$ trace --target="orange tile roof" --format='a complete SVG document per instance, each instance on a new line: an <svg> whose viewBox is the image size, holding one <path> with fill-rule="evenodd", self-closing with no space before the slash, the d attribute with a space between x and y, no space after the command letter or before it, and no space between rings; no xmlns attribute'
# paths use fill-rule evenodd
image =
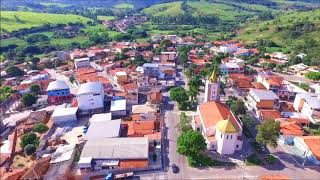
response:
<svg viewBox="0 0 320 180"><path fill-rule="evenodd" d="M320 136L303 136L302 138L310 150L317 159L320 160Z"/></svg>
<svg viewBox="0 0 320 180"><path fill-rule="evenodd" d="M251 82L252 86L257 89L261 89L265 90L266 88L262 83L256 82Z"/></svg>
<svg viewBox="0 0 320 180"><path fill-rule="evenodd" d="M289 176L285 175L278 174L276 175L263 175L258 177L259 180L290 180L291 178Z"/></svg>
<svg viewBox="0 0 320 180"><path fill-rule="evenodd" d="M94 68L90 67L82 67L84 68L80 68L76 70L77 75L81 75L86 74L95 73L96 71Z"/></svg>
<svg viewBox="0 0 320 180"><path fill-rule="evenodd" d="M144 168L148 167L148 160L120 160L119 164L119 168L125 169L132 168Z"/></svg>
<svg viewBox="0 0 320 180"><path fill-rule="evenodd" d="M150 102L154 104L161 103L163 98L161 92L154 92L156 91L152 92L149 94L150 100Z"/></svg>
<svg viewBox="0 0 320 180"><path fill-rule="evenodd" d="M155 126L155 121L151 120L152 121L131 121L127 123L128 125L128 136L143 136L147 134L152 134L154 132Z"/></svg>
<svg viewBox="0 0 320 180"><path fill-rule="evenodd" d="M284 135L289 135L300 136L304 135L304 131L302 127L303 126L301 126L295 122L290 122L282 121L280 125L280 132Z"/></svg>
<svg viewBox="0 0 320 180"><path fill-rule="evenodd" d="M205 128L208 128L216 125L216 123L222 120L225 120L229 118L238 128L240 128L237 121L229 109L226 105L221 103L221 102L216 101L212 101L210 102L206 102L199 105L199 110L202 118L204 122Z"/></svg>
<svg viewBox="0 0 320 180"><path fill-rule="evenodd" d="M122 86L126 92L131 91L136 91L138 89L138 85L135 83L130 83L126 84L122 85Z"/></svg>
<svg viewBox="0 0 320 180"><path fill-rule="evenodd" d="M276 110L260 110L259 114L262 118L263 122L265 120L273 119L274 120L278 118L281 118L282 117L280 112Z"/></svg>
<svg viewBox="0 0 320 180"><path fill-rule="evenodd" d="M148 141L155 140L161 140L161 132L156 132L152 134L147 134L143 136L146 137L150 140Z"/></svg>
<svg viewBox="0 0 320 180"><path fill-rule="evenodd" d="M47 158L42 158L32 163L31 165L28 169L26 173L21 177L24 179L39 179L43 178L43 177L47 171L49 167L50 163L49 163L51 158L49 157L45 157Z"/></svg>
<svg viewBox="0 0 320 180"><path fill-rule="evenodd" d="M1 177L1 179L8 180L15 180L20 179L20 178L23 174L25 172L26 168L17 168L19 169L14 169L10 172L5 173L3 177Z"/></svg>

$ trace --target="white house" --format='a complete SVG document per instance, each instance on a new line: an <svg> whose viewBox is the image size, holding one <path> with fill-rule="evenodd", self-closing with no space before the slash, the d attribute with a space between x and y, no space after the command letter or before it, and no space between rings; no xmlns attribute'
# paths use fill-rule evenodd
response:
<svg viewBox="0 0 320 180"><path fill-rule="evenodd" d="M220 154L233 154L237 150L241 150L243 142L242 137L242 124L232 113L227 106L218 101L209 101L211 102L206 102L199 105L197 109L198 115L194 117L192 123L192 127L200 132L204 137L207 144L207 149L209 150L216 151Z"/></svg>
<svg viewBox="0 0 320 180"><path fill-rule="evenodd" d="M246 102L245 102L248 108L253 110L257 112L257 110L262 109L267 109L271 110L273 109L277 109L279 105L279 98L273 91L269 90L255 89L251 88L248 93L246 97Z"/></svg>
<svg viewBox="0 0 320 180"><path fill-rule="evenodd" d="M96 112L103 111L104 107L104 90L103 86L101 82L90 82L82 84L81 85L77 93L76 97L79 109L81 111L87 112L96 111Z"/></svg>
<svg viewBox="0 0 320 180"><path fill-rule="evenodd" d="M110 111L113 117L117 117L124 116L127 114L126 109L126 99L113 98L111 102L111 104Z"/></svg>
<svg viewBox="0 0 320 180"><path fill-rule="evenodd" d="M224 45L220 46L220 47L219 51L223 53L232 53L237 51L238 50L238 46L234 45Z"/></svg>
<svg viewBox="0 0 320 180"><path fill-rule="evenodd" d="M71 122L77 121L77 117L78 107L65 107L64 103L63 105L56 107L51 117L53 121L54 124L61 124Z"/></svg>
<svg viewBox="0 0 320 180"><path fill-rule="evenodd" d="M76 59L74 60L75 68L77 69L83 67L89 67L90 65L90 60L87 56L87 58L82 58Z"/></svg>
<svg viewBox="0 0 320 180"><path fill-rule="evenodd" d="M220 70L221 74L225 75L233 73L239 73L243 72L243 70L242 66L238 65L240 64L234 63L226 62L228 63L224 63L220 64Z"/></svg>
<svg viewBox="0 0 320 180"><path fill-rule="evenodd" d="M320 121L320 94L314 93L301 93L296 95L293 106L295 110L306 116L312 123L319 123Z"/></svg>

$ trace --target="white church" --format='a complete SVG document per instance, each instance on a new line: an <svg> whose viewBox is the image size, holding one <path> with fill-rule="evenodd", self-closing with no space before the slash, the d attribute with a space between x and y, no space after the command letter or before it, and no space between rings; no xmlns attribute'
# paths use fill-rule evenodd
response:
<svg viewBox="0 0 320 180"><path fill-rule="evenodd" d="M215 70L212 74L210 78L206 80L205 91L205 97L204 102L197 106L197 111L198 115L193 117L192 126L195 130L199 131L204 137L206 141L208 150L216 151L220 154L233 154L237 150L241 150L243 142L242 135L242 124L234 114L230 110L224 103L220 102L220 83L217 70Z"/></svg>

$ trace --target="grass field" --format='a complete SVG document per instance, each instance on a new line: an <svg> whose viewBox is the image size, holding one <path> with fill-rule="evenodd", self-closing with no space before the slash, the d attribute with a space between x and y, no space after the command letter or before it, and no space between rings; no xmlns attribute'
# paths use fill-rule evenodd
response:
<svg viewBox="0 0 320 180"><path fill-rule="evenodd" d="M167 3L157 4L150 7L144 9L143 12L150 15L155 16L175 16L181 14L185 13L184 12L181 8L181 6L182 2L180 1L176 2Z"/></svg>
<svg viewBox="0 0 320 180"><path fill-rule="evenodd" d="M45 24L56 24L60 23L65 24L71 22L80 22L85 23L91 19L84 17L76 15L68 14L54 14L42 13L28 12L6 11L1 11L1 32L10 32L16 30L18 30L24 28L28 28L41 26Z"/></svg>
<svg viewBox="0 0 320 180"><path fill-rule="evenodd" d="M97 16L98 20L113 20L116 18L113 16Z"/></svg>
<svg viewBox="0 0 320 180"><path fill-rule="evenodd" d="M40 3L41 5L49 7L50 6L54 6L61 7L62 8L72 6L68 4L56 3L51 3L47 2L45 3Z"/></svg>
<svg viewBox="0 0 320 180"><path fill-rule="evenodd" d="M120 4L113 6L114 8L119 9L134 9L134 5L127 3L124 3Z"/></svg>

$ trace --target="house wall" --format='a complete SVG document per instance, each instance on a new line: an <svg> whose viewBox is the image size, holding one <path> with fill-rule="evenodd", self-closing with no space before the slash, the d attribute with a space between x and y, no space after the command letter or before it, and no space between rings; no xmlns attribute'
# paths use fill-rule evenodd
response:
<svg viewBox="0 0 320 180"><path fill-rule="evenodd" d="M215 137L217 141L217 152L221 154L232 154L236 151L234 150L239 149L239 145L238 145L238 149L237 147L238 142L237 138L238 134L237 133L225 134L221 132L220 132L217 128Z"/></svg>
<svg viewBox="0 0 320 180"><path fill-rule="evenodd" d="M71 114L73 115L68 115L62 116L52 117L54 125L55 124L60 124L68 122L77 121L77 115L75 114Z"/></svg>
<svg viewBox="0 0 320 180"><path fill-rule="evenodd" d="M90 65L90 63L89 58L88 60L76 61L75 60L75 65L76 69L83 67L89 67Z"/></svg>
<svg viewBox="0 0 320 180"><path fill-rule="evenodd" d="M103 92L99 94L92 94L92 93L77 95L76 97L78 104L79 109L82 110L92 110L102 108L104 107L104 94Z"/></svg>
<svg viewBox="0 0 320 180"><path fill-rule="evenodd" d="M294 146L297 148L302 152L304 152L305 155L307 159L313 163L320 165L320 160L317 160L317 159L313 154L305 143L303 139L299 137L294 137L293 142L294 142Z"/></svg>
<svg viewBox="0 0 320 180"><path fill-rule="evenodd" d="M311 122L315 123L315 121L312 116L314 112L314 111L311 107L307 102L305 102L302 107L301 112L303 115L307 116L307 117Z"/></svg>
<svg viewBox="0 0 320 180"><path fill-rule="evenodd" d="M47 92L48 96L63 96L70 95L70 90L68 89L60 89L62 90L49 91Z"/></svg>

